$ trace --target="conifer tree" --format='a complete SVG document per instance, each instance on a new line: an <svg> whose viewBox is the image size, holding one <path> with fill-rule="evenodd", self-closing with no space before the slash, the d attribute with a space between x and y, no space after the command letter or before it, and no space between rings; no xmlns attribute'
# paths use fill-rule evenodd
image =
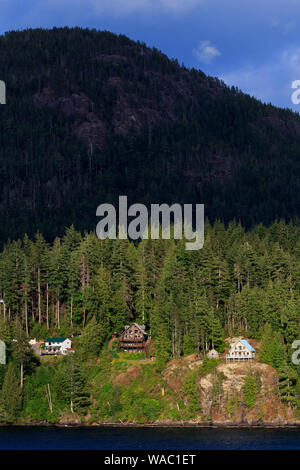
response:
<svg viewBox="0 0 300 470"><path fill-rule="evenodd" d="M12 423L16 421L18 417L21 410L21 398L20 387L15 370L13 363L10 363L4 378L4 381L0 395L0 415L1 419L9 423Z"/></svg>
<svg viewBox="0 0 300 470"><path fill-rule="evenodd" d="M22 328L20 323L17 322L14 328L13 353L18 363L20 368L20 387L22 393L24 381L24 375L26 370L26 366L30 366L35 362L33 356L32 352L29 345L27 336Z"/></svg>
<svg viewBox="0 0 300 470"><path fill-rule="evenodd" d="M264 328L261 341L260 352L259 357L261 362L263 362L267 364L273 365L274 358L273 355L274 350L273 347L274 334L272 328L270 324L266 323L264 327Z"/></svg>
<svg viewBox="0 0 300 470"><path fill-rule="evenodd" d="M259 386L258 377L254 376L254 375L251 369L250 369L245 379L243 387L243 399L244 403L248 408L252 408L254 407L256 403L256 399L259 392Z"/></svg>
<svg viewBox="0 0 300 470"><path fill-rule="evenodd" d="M89 393L88 393L86 381L82 372L82 367L78 359L71 355L66 357L57 377L56 392L59 400L63 401L68 407L71 413L77 412L80 413L84 413L89 403Z"/></svg>
<svg viewBox="0 0 300 470"><path fill-rule="evenodd" d="M82 352L85 357L92 356L96 357L99 355L104 342L107 335L107 332L104 325L98 324L94 315L88 323L85 329L81 338L80 344Z"/></svg>
<svg viewBox="0 0 300 470"><path fill-rule="evenodd" d="M188 409L192 416L195 416L196 413L200 411L200 394L196 384L197 377L195 372L191 372L183 379L182 384L181 392L185 403L188 407Z"/></svg>
<svg viewBox="0 0 300 470"><path fill-rule="evenodd" d="M290 367L286 363L278 370L278 384L279 396L282 402L286 403L290 406L295 406L297 402L296 396L296 391L295 387L297 383L297 375L295 371Z"/></svg>

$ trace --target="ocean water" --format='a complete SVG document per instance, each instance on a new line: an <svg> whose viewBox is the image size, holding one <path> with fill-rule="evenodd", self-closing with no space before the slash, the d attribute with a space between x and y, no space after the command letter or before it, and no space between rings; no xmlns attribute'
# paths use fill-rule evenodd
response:
<svg viewBox="0 0 300 470"><path fill-rule="evenodd" d="M0 450L300 450L300 428L274 428L238 428L183 428L165 427L161 428L155 427L86 427L50 427L9 426L0 428Z"/></svg>

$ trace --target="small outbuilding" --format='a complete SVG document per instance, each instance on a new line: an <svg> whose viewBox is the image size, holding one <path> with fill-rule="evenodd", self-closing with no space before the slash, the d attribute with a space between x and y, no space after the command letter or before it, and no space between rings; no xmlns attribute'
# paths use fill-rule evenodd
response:
<svg viewBox="0 0 300 470"><path fill-rule="evenodd" d="M218 359L219 357L219 353L214 349L213 349L209 351L207 355L208 358L214 358Z"/></svg>

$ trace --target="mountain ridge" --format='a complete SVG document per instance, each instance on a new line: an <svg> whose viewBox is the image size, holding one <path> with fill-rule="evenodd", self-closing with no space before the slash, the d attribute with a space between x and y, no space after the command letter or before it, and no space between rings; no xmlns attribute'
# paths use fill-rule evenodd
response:
<svg viewBox="0 0 300 470"><path fill-rule="evenodd" d="M113 33L77 28L55 28L51 30L38 29L7 33L0 37L0 67L7 86L7 104L0 109L0 179L3 190L0 202L1 242L41 230L49 240L63 233L65 227L73 224L82 231L94 229L96 225L95 208L103 202L116 203L120 194L127 194L131 202L204 203L209 221L220 219L226 223L235 218L248 228L257 223L271 224L276 218L293 219L298 216L299 198L300 117L291 111L264 104L215 78L207 77L203 72L181 66L156 49Z"/></svg>

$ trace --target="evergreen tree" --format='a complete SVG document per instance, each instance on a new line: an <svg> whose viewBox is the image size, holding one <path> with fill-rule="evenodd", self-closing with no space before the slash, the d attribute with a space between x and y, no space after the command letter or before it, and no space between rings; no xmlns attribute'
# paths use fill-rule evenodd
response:
<svg viewBox="0 0 300 470"><path fill-rule="evenodd" d="M261 341L260 352L259 357L261 362L263 362L267 364L273 365L274 357L273 355L274 351L273 344L274 338L274 334L271 325L267 323L264 327L264 328Z"/></svg>
<svg viewBox="0 0 300 470"><path fill-rule="evenodd" d="M65 357L65 361L58 374L56 386L56 392L59 400L64 402L69 408L71 412L84 413L89 404L89 395L85 378L82 371L82 367L78 360L72 355Z"/></svg>
<svg viewBox="0 0 300 470"><path fill-rule="evenodd" d="M20 385L21 391L23 390L24 376L26 369L32 370L36 363L28 342L28 339L20 324L17 323L14 328L14 334L15 338L13 341L13 350L15 358L19 365L20 369Z"/></svg>
<svg viewBox="0 0 300 470"><path fill-rule="evenodd" d="M211 393L212 403L214 405L220 405L221 403L221 399L224 393L223 386L223 381L225 377L223 373L219 372L215 369L214 368L213 375L213 381Z"/></svg>
<svg viewBox="0 0 300 470"><path fill-rule="evenodd" d="M190 336L186 335L184 335L183 340L183 355L187 356L188 355L193 353L194 352L194 348L192 340Z"/></svg>
<svg viewBox="0 0 300 470"><path fill-rule="evenodd" d="M251 369L250 369L245 379L243 387L243 399L244 403L248 408L252 408L254 407L256 403L257 395L258 395L260 390L260 386L259 377L253 375L253 373Z"/></svg>
<svg viewBox="0 0 300 470"><path fill-rule="evenodd" d="M197 377L195 372L191 372L183 379L182 384L181 392L184 399L184 401L187 406L190 413L194 417L196 413L200 411L199 396L199 391L197 387L196 382Z"/></svg>
<svg viewBox="0 0 300 470"><path fill-rule="evenodd" d="M4 381L0 395L0 413L1 419L9 423L12 423L16 421L18 417L21 410L21 398L20 387L19 382L16 375L14 365L10 363L4 378Z"/></svg>
<svg viewBox="0 0 300 470"><path fill-rule="evenodd" d="M81 338L80 347L81 345L81 350L84 356L92 356L97 357L100 353L102 347L107 334L107 332L103 326L103 325L98 324L94 316L88 323L85 329Z"/></svg>
<svg viewBox="0 0 300 470"><path fill-rule="evenodd" d="M295 387L297 382L297 375L295 371L285 363L278 372L278 383L279 395L282 402L286 403L290 406L295 406L297 402L295 395L296 395L296 391Z"/></svg>

